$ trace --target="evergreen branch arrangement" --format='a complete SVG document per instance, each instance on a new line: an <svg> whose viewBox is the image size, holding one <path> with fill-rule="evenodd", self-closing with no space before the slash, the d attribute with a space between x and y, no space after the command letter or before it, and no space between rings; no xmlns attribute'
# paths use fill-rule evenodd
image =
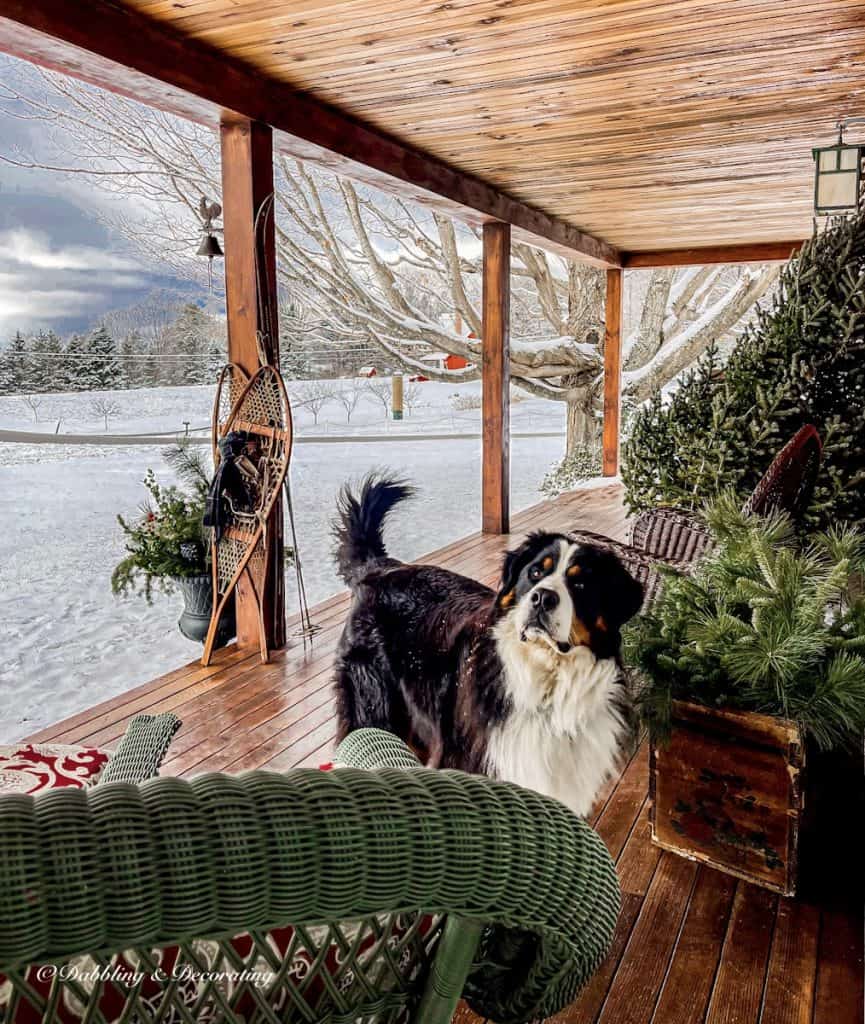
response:
<svg viewBox="0 0 865 1024"><path fill-rule="evenodd" d="M637 700L641 714L655 736L662 739L669 733L672 701L678 699L718 708L748 710L793 720L825 750L856 743L865 728L865 600L860 583L865 569L865 538L855 527L833 527L801 543L787 516L744 517L737 497L730 491L715 501L704 513L717 545L689 576L668 569L663 590L652 609L625 630L625 659L645 677L645 687Z"/></svg>
<svg viewBox="0 0 865 1024"><path fill-rule="evenodd" d="M111 579L112 590L115 595L142 594L150 603L155 584L165 592L171 592L173 578L203 575L210 571L209 539L202 523L209 480L203 453L188 443L180 442L163 451L163 456L180 478L182 486L159 484L153 470L148 470L143 481L150 497L142 507L140 517L132 522L118 514L117 519L126 537L126 555L114 569Z"/></svg>
<svg viewBox="0 0 865 1024"><path fill-rule="evenodd" d="M777 292L768 308L760 310L724 362L717 348L711 348L671 397L658 394L634 415L623 451L622 477L630 512L668 505L694 510L731 487L744 501L783 445L806 423L814 423L823 443L823 466L808 517L808 528L826 528L838 519L865 525L865 212L857 217L833 219L824 231L812 238L782 271Z"/></svg>

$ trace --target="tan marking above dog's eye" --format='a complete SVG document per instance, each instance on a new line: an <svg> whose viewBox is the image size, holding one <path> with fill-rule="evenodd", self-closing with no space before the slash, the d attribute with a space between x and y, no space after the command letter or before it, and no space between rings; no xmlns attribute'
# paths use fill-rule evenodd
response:
<svg viewBox="0 0 865 1024"><path fill-rule="evenodd" d="M582 568L577 564L571 566L567 569L566 574L569 577L574 577L580 574Z"/></svg>
<svg viewBox="0 0 865 1024"><path fill-rule="evenodd" d="M545 570L549 570L553 568L554 561L553 557L548 555L544 558L542 562L542 566Z"/></svg>

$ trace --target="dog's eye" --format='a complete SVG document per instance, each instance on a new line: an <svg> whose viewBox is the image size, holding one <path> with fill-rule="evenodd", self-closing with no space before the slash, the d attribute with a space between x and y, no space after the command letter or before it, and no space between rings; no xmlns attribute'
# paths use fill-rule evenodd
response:
<svg viewBox="0 0 865 1024"><path fill-rule="evenodd" d="M529 578L534 581L541 579L544 574L544 571L541 566L535 566L530 569L529 574Z"/></svg>

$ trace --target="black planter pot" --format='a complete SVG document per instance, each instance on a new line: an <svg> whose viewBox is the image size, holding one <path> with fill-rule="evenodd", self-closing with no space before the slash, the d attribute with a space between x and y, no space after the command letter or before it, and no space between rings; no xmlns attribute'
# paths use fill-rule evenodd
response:
<svg viewBox="0 0 865 1024"><path fill-rule="evenodd" d="M185 605L178 621L178 627L183 636L195 642L204 643L210 622L212 606L212 580L210 575L179 577L174 579L181 592ZM222 616L216 636L215 647L224 647L236 634L235 608L233 594Z"/></svg>

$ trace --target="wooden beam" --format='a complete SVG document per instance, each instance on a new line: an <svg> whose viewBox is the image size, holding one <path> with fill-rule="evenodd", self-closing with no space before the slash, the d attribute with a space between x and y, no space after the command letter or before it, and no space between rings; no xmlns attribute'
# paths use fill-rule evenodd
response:
<svg viewBox="0 0 865 1024"><path fill-rule="evenodd" d="M604 476L610 477L618 474L619 466L622 322L623 318L623 270L609 269L606 274L604 365L604 388L602 460L602 471Z"/></svg>
<svg viewBox="0 0 865 1024"><path fill-rule="evenodd" d="M256 219L261 206L273 192L273 161L272 132L269 126L231 115L221 121L222 195L224 215L225 286L229 361L239 364L251 377L260 367L258 338L262 339L267 360L273 365L278 365L278 316L275 243L273 218L263 219L256 240ZM268 585L263 605L268 649L282 647L285 643L285 608L282 501L273 510L268 529ZM239 646L257 647L259 643L259 625L255 599L248 578L244 575L238 583L236 605ZM256 246L263 261L260 298L256 284Z"/></svg>
<svg viewBox="0 0 865 1024"><path fill-rule="evenodd" d="M786 261L803 246L804 241L800 239L778 242L758 243L643 252L630 252L621 254L621 265L628 269L720 264L755 263Z"/></svg>
<svg viewBox="0 0 865 1024"><path fill-rule="evenodd" d="M482 475L482 530L486 533L500 534L509 532L509 379L510 259L511 232L509 225L501 223L486 223L483 229L483 277L482 406L483 428Z"/></svg>
<svg viewBox="0 0 865 1024"><path fill-rule="evenodd" d="M0 49L198 122L216 125L223 108L269 125L281 133L275 144L280 152L323 165L334 172L390 191L477 226L496 219L512 225L516 239L600 266L620 266L615 248L567 223L523 203L483 181L357 121L284 83L266 76L241 61L121 5L100 0L3 0L0 19Z"/></svg>

